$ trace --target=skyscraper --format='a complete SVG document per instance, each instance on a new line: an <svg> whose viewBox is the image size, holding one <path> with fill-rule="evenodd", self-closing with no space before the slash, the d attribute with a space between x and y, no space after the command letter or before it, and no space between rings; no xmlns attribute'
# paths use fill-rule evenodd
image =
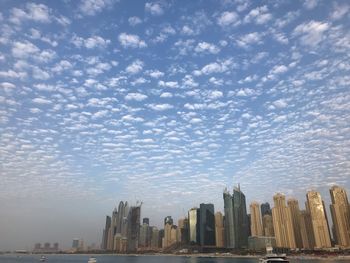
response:
<svg viewBox="0 0 350 263"><path fill-rule="evenodd" d="M270 207L270 204L268 202L264 202L266 203L261 204L261 213L262 217L267 214L270 215L272 215L272 211Z"/></svg>
<svg viewBox="0 0 350 263"><path fill-rule="evenodd" d="M188 244L189 242L189 220L187 218L183 218L178 220L178 241L182 244Z"/></svg>
<svg viewBox="0 0 350 263"><path fill-rule="evenodd" d="M164 233L163 244L163 248L165 248L171 245L172 243L172 239L171 231L172 233L173 220L171 216L166 216L164 220Z"/></svg>
<svg viewBox="0 0 350 263"><path fill-rule="evenodd" d="M290 211L286 205L285 196L282 194L278 193L273 196L274 202L274 206L272 209L274 231L276 239L276 243L277 247L284 248L292 248L292 249L296 248L295 240L292 221L291 215Z"/></svg>
<svg viewBox="0 0 350 263"><path fill-rule="evenodd" d="M200 236L200 245L203 246L215 246L216 242L215 241L215 222L214 209L214 205L212 204L205 204L201 203L200 206L199 226Z"/></svg>
<svg viewBox="0 0 350 263"><path fill-rule="evenodd" d="M251 224L251 236L262 236L263 234L263 230L261 217L260 212L260 206L258 202L252 202L250 205Z"/></svg>
<svg viewBox="0 0 350 263"><path fill-rule="evenodd" d="M313 230L310 213L309 214L308 210L301 210L300 215L300 230L303 246L304 249L313 249L315 245L314 235Z"/></svg>
<svg viewBox="0 0 350 263"><path fill-rule="evenodd" d="M308 208L310 212L313 229L315 240L315 248L327 248L331 247L330 235L329 233L328 224L325 213L324 206L320 193L313 191L309 191L306 196L307 198Z"/></svg>
<svg viewBox="0 0 350 263"><path fill-rule="evenodd" d="M136 252L138 247L139 233L140 227L139 229L140 223L141 206L134 206L130 207L127 219L127 251L130 252Z"/></svg>
<svg viewBox="0 0 350 263"><path fill-rule="evenodd" d="M143 223L140 227L139 244L140 247L148 247L150 244L150 232L149 219L147 218L143 218Z"/></svg>
<svg viewBox="0 0 350 263"><path fill-rule="evenodd" d="M275 236L274 232L273 223L272 215L266 214L263 217L262 222L263 220L263 235L267 237L273 237Z"/></svg>
<svg viewBox="0 0 350 263"><path fill-rule="evenodd" d="M296 246L298 248L303 248L303 244L300 229L300 211L299 207L298 200L291 198L290 197L287 202L289 210L290 210L293 228Z"/></svg>
<svg viewBox="0 0 350 263"><path fill-rule="evenodd" d="M225 236L224 227L223 216L221 212L216 212L215 215L215 232L216 246L219 247L224 247L225 243L224 244Z"/></svg>
<svg viewBox="0 0 350 263"><path fill-rule="evenodd" d="M246 209L246 205L245 196L238 185L238 187L234 187L232 196L225 188L223 195L224 200L225 222L225 230L226 248L246 248L248 245L248 219Z"/></svg>
<svg viewBox="0 0 350 263"><path fill-rule="evenodd" d="M350 247L350 208L346 191L345 189L338 186L333 186L330 190L331 199L332 203L330 206L331 212L334 228L336 243L340 246L346 248Z"/></svg>
<svg viewBox="0 0 350 263"><path fill-rule="evenodd" d="M200 244L200 228L199 224L200 220L200 212L198 208L193 208L188 211L189 226L189 242L192 244Z"/></svg>
<svg viewBox="0 0 350 263"><path fill-rule="evenodd" d="M111 218L110 216L106 216L106 220L105 227L103 231L102 248L106 250L107 249L108 235L109 230L111 226Z"/></svg>
<svg viewBox="0 0 350 263"><path fill-rule="evenodd" d="M233 197L227 189L225 189L223 193L224 205L224 209L225 219L224 223L225 239L225 246L228 248L235 248L236 244L235 243L235 235L234 220L233 201Z"/></svg>

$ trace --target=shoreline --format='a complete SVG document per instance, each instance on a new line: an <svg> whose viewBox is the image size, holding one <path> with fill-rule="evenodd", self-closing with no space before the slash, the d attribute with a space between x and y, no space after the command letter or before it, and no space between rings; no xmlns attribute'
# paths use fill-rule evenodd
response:
<svg viewBox="0 0 350 263"><path fill-rule="evenodd" d="M114 256L137 257L143 257L141 256L149 257L153 256L162 257L179 257L202 258L244 258L259 259L265 255L245 255L231 254L209 253L182 254L152 253L148 253L140 254L136 253L130 254L126 254L104 253L103 254L97 253L83 253L79 254L69 253L45 254L32 254L10 253L3 253L5 254L0 254L0 256L5 255L41 255L68 256L66 255L73 256L88 256L86 257L92 256L96 257L101 256ZM288 259L299 260L345 260L350 261L350 255L327 255L323 256L311 255L287 255Z"/></svg>

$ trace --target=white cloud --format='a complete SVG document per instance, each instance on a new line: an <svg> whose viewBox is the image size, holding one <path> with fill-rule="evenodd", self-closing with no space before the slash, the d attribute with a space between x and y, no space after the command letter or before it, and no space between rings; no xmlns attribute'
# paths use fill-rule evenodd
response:
<svg viewBox="0 0 350 263"><path fill-rule="evenodd" d="M307 9L311 9L315 8L318 4L318 0L304 0L304 5Z"/></svg>
<svg viewBox="0 0 350 263"><path fill-rule="evenodd" d="M200 44L199 42L195 48L195 51L198 52L206 52L214 54L216 54L220 52L220 50L216 45L205 42L200 42Z"/></svg>
<svg viewBox="0 0 350 263"><path fill-rule="evenodd" d="M253 44L261 44L262 42L262 34L257 32L252 32L254 33L249 33L240 37L236 40L237 45L241 47L246 48Z"/></svg>
<svg viewBox="0 0 350 263"><path fill-rule="evenodd" d="M315 46L317 45L323 40L324 36L324 32L325 32L329 29L330 25L330 24L326 22L322 22L311 20L313 21L303 23L299 25L294 29L293 34L295 36L300 36L300 38L301 44L309 46Z"/></svg>
<svg viewBox="0 0 350 263"><path fill-rule="evenodd" d="M210 63L206 65L200 70L198 70L194 71L194 74L198 76L203 74L208 75L214 73L222 73L228 71L230 68L235 66L235 63L231 60L233 59L226 59L228 60Z"/></svg>
<svg viewBox="0 0 350 263"><path fill-rule="evenodd" d="M287 70L288 72L288 68L284 65L277 65L269 72L272 74L281 74L286 72Z"/></svg>
<svg viewBox="0 0 350 263"><path fill-rule="evenodd" d="M208 95L208 98L215 100L216 99L223 97L223 92L222 92L218 90L213 90L215 91L210 91Z"/></svg>
<svg viewBox="0 0 350 263"><path fill-rule="evenodd" d="M149 3L149 2L145 4L145 11L153 15L161 15L165 12L164 11L162 7L159 3Z"/></svg>
<svg viewBox="0 0 350 263"><path fill-rule="evenodd" d="M288 106L288 102L287 104L286 100L282 99L280 99L274 102L273 103L274 106L281 109L282 108L284 108Z"/></svg>
<svg viewBox="0 0 350 263"><path fill-rule="evenodd" d="M36 104L47 105L53 103L49 100L44 98L38 97L39 98L35 98L31 101Z"/></svg>
<svg viewBox="0 0 350 263"><path fill-rule="evenodd" d="M146 95L139 93L129 93L125 96L125 100L129 100L142 101L148 98L147 95Z"/></svg>
<svg viewBox="0 0 350 263"><path fill-rule="evenodd" d="M131 63L131 64L126 67L126 72L131 74L135 74L140 72L143 68L144 64L141 60L135 60L135 61Z"/></svg>
<svg viewBox="0 0 350 263"><path fill-rule="evenodd" d="M350 8L350 6L345 4L343 5L342 5L335 3L333 9L332 14L331 12L330 18L333 20L338 20L342 18L343 16L347 14Z"/></svg>
<svg viewBox="0 0 350 263"><path fill-rule="evenodd" d="M42 80L46 80L50 78L50 74L44 70L40 69L40 68L35 66L34 68L33 66L33 78Z"/></svg>
<svg viewBox="0 0 350 263"><path fill-rule="evenodd" d="M2 82L0 85L2 88L7 89L13 89L17 87L13 84L8 82Z"/></svg>
<svg viewBox="0 0 350 263"><path fill-rule="evenodd" d="M18 24L18 25L27 20L31 20L37 22L45 23L49 23L50 21L50 11L48 7L47 6L43 4L27 3L26 6L26 10L24 10L17 8L13 8L11 11L11 15L9 20L13 23Z"/></svg>
<svg viewBox="0 0 350 263"><path fill-rule="evenodd" d="M178 88L179 86L177 81L166 81L168 82L163 81L159 81L158 84L159 86L163 87L174 88Z"/></svg>
<svg viewBox="0 0 350 263"><path fill-rule="evenodd" d="M232 12L224 11L217 20L217 23L221 26L238 25L240 21L239 22L239 17L237 13L236 12Z"/></svg>
<svg viewBox="0 0 350 263"><path fill-rule="evenodd" d="M169 92L165 92L161 94L160 97L163 98L172 98L173 96L173 94Z"/></svg>
<svg viewBox="0 0 350 263"><path fill-rule="evenodd" d="M164 76L164 73L158 70L151 70L153 71L148 71L147 73L150 77L155 78L156 78L156 79Z"/></svg>
<svg viewBox="0 0 350 263"><path fill-rule="evenodd" d="M12 48L12 55L15 57L21 58L25 58L29 56L39 52L40 50L38 47L31 43L32 42L26 41L23 42L15 41Z"/></svg>
<svg viewBox="0 0 350 263"><path fill-rule="evenodd" d="M103 11L104 9L109 8L113 5L115 1L113 0L81 0L80 4L79 4L78 8L83 15L92 16Z"/></svg>
<svg viewBox="0 0 350 263"><path fill-rule="evenodd" d="M253 21L257 24L264 24L270 20L271 20L272 16L269 12L268 14L268 10L267 6L261 6L263 7L258 7L252 10L245 16L244 21L246 23L248 23Z"/></svg>
<svg viewBox="0 0 350 263"><path fill-rule="evenodd" d="M132 48L142 48L147 47L147 44L136 35L124 33L121 33L118 38L119 41L121 45L125 48L131 47Z"/></svg>
<svg viewBox="0 0 350 263"><path fill-rule="evenodd" d="M173 106L169 104L150 104L147 106L153 110L157 111L161 111L168 110L173 108Z"/></svg>
<svg viewBox="0 0 350 263"><path fill-rule="evenodd" d="M89 49L96 48L106 48L111 42L110 40L102 38L103 37L97 36L93 36L86 39L74 35L71 40L71 41L75 46L80 48L81 47L83 46Z"/></svg>
<svg viewBox="0 0 350 263"><path fill-rule="evenodd" d="M135 16L131 17L129 17L128 21L131 26L135 26L142 23L142 21L139 17Z"/></svg>

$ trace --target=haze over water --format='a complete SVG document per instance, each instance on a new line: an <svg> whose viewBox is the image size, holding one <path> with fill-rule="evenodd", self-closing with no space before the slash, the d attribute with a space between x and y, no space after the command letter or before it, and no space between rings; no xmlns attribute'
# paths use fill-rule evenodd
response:
<svg viewBox="0 0 350 263"><path fill-rule="evenodd" d="M239 183L248 201L271 202L273 194L279 191L304 203L306 190L317 189L329 207L329 187L335 183L350 190L350 62L349 1L323 1L319 0L297 1L128 1L124 0L40 1L0 1L0 250L17 249L32 249L35 243L59 242L61 248L71 247L72 238L83 238L87 245L100 243L105 215L110 213L121 199L135 205L137 200L143 201L141 217L149 217L151 225L162 226L164 217L170 215L175 219L185 216L189 208L205 203L213 203L216 210L223 210L222 190Z"/></svg>

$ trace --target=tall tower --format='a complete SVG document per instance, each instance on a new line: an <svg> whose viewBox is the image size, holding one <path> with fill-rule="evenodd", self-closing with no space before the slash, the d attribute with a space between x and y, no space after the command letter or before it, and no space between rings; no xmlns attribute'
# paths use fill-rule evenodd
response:
<svg viewBox="0 0 350 263"><path fill-rule="evenodd" d="M295 240L292 221L290 210L286 207L285 195L278 193L273 197L274 201L274 206L272 209L273 223L276 240L277 247L286 248L292 248L292 249L296 248Z"/></svg>
<svg viewBox="0 0 350 263"><path fill-rule="evenodd" d="M111 218L110 216L106 216L105 230L104 228L103 232L102 247L102 249L107 249L108 236L109 230L111 226Z"/></svg>
<svg viewBox="0 0 350 263"><path fill-rule="evenodd" d="M244 193L241 190L239 186L238 187L234 187L232 196L226 188L223 195L224 199L225 223L225 228L226 248L246 248L248 245L248 218L246 208L246 201Z"/></svg>
<svg viewBox="0 0 350 263"><path fill-rule="evenodd" d="M270 215L272 215L272 210L271 212L270 204L268 202L264 202L266 203L261 204L261 213L262 217L267 214Z"/></svg>
<svg viewBox="0 0 350 263"><path fill-rule="evenodd" d="M315 191L310 191L306 194L308 206L310 212L313 229L315 240L315 248L327 248L331 247L330 235L329 234L328 223L326 219L326 216L322 199L320 193Z"/></svg>
<svg viewBox="0 0 350 263"><path fill-rule="evenodd" d="M260 206L258 202L252 202L250 205L251 224L251 236L262 236L263 234L262 222L260 212Z"/></svg>
<svg viewBox="0 0 350 263"><path fill-rule="evenodd" d="M302 237L301 238L300 225L300 211L299 207L298 200L291 198L287 200L288 207L290 211L292 222L294 234L296 246L298 248L303 248Z"/></svg>
<svg viewBox="0 0 350 263"><path fill-rule="evenodd" d="M127 251L129 252L133 252L137 251L138 247L139 234L140 230L139 226L140 226L141 205L137 206L130 207L127 219Z"/></svg>
<svg viewBox="0 0 350 263"><path fill-rule="evenodd" d="M264 236L270 237L274 237L275 236L274 232L273 223L272 215L268 214L265 214L263 217L262 222L263 220L263 232Z"/></svg>
<svg viewBox="0 0 350 263"><path fill-rule="evenodd" d="M215 215L215 230L216 246L219 247L224 247L225 243L224 245L224 229L223 216L221 212L216 212Z"/></svg>
<svg viewBox="0 0 350 263"><path fill-rule="evenodd" d="M347 196L346 190L338 186L333 186L330 190L331 199L332 203L330 206L332 218L334 226L335 234L336 241L339 246L347 248L350 247L350 208Z"/></svg>
<svg viewBox="0 0 350 263"><path fill-rule="evenodd" d="M216 242L215 241L215 222L214 209L214 205L212 204L202 204L204 203L200 204L200 218L199 222L200 222L199 226L200 230L200 245L203 246L215 246Z"/></svg>
<svg viewBox="0 0 350 263"><path fill-rule="evenodd" d="M199 244L200 242L200 230L199 226L200 216L200 212L198 208L191 208L188 213L189 225L189 240L190 244Z"/></svg>
<svg viewBox="0 0 350 263"><path fill-rule="evenodd" d="M171 216L166 216L164 220L164 237L163 248L165 248L171 245L171 235L173 223L173 220Z"/></svg>
<svg viewBox="0 0 350 263"><path fill-rule="evenodd" d="M233 204L233 197L227 189L225 189L223 193L224 205L224 209L225 219L224 223L225 239L225 244L227 248L235 248L235 246L236 246L234 237L235 237L234 219Z"/></svg>
<svg viewBox="0 0 350 263"><path fill-rule="evenodd" d="M300 229L303 246L304 249L313 249L315 245L315 243L313 229L311 218L310 214L308 210L301 210L300 215Z"/></svg>

